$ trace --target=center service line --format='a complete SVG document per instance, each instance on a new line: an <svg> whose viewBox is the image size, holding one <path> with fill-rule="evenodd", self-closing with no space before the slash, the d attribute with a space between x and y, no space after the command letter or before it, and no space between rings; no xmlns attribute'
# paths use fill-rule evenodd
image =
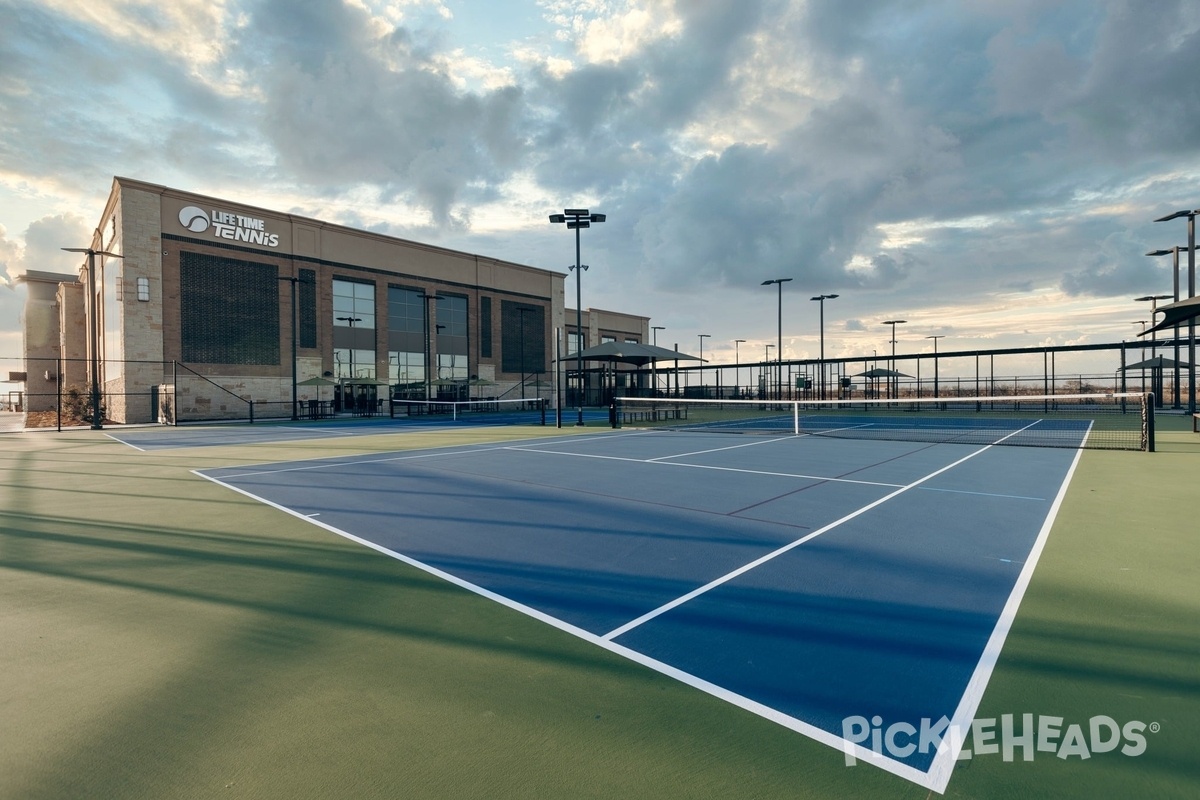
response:
<svg viewBox="0 0 1200 800"><path fill-rule="evenodd" d="M876 500L809 534L802 537L732 571L609 632L600 638L610 641L657 617L767 562L843 524L990 449L997 444L1037 424L1040 420L1032 423L943 467Z"/></svg>

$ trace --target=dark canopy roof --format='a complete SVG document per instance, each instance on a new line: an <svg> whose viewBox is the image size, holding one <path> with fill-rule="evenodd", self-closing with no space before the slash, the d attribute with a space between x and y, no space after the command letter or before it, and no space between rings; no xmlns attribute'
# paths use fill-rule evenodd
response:
<svg viewBox="0 0 1200 800"><path fill-rule="evenodd" d="M1200 316L1200 296L1167 305L1158 307L1157 311L1163 313L1163 321L1138 335L1143 336L1150 333L1165 330Z"/></svg>
<svg viewBox="0 0 1200 800"><path fill-rule="evenodd" d="M655 360L662 361L687 360L705 361L704 359L677 351L648 344L623 342L606 342L597 346L585 349L580 353L562 357L564 362L579 359L593 361L607 361L627 363L643 366Z"/></svg>
<svg viewBox="0 0 1200 800"><path fill-rule="evenodd" d="M1127 365L1121 369L1126 371L1130 370L1141 369L1172 368L1178 366L1182 368L1188 368L1190 365L1186 362L1178 362L1172 359L1161 356L1157 356L1139 362Z"/></svg>
<svg viewBox="0 0 1200 800"><path fill-rule="evenodd" d="M856 374L856 377L878 378L887 377L913 377L897 371L881 368L875 368L865 372Z"/></svg>

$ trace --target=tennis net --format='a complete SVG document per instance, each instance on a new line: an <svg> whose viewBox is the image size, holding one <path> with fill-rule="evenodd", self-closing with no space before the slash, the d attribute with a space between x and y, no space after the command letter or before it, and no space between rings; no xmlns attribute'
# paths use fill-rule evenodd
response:
<svg viewBox="0 0 1200 800"><path fill-rule="evenodd" d="M1154 450L1153 395L1130 393L1035 396L869 400L787 401L678 399L621 397L614 400L611 415L613 427L663 428L719 432L825 436L838 438L1103 449Z"/></svg>
<svg viewBox="0 0 1200 800"><path fill-rule="evenodd" d="M459 401L421 400L392 400L391 413L392 418L417 417L457 421L471 421L495 424L546 424L546 402L544 398L512 399L482 399Z"/></svg>

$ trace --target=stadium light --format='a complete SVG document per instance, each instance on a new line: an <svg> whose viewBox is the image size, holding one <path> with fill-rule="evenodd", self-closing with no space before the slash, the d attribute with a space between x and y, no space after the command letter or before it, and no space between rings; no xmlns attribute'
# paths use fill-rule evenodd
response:
<svg viewBox="0 0 1200 800"><path fill-rule="evenodd" d="M298 364L297 341L298 336L297 285L301 283L310 284L314 282L291 276L278 276L278 280L290 282L292 329L291 338L292 378L292 414L291 419L296 422L299 418L298 409L298 388L297 380Z"/></svg>
<svg viewBox="0 0 1200 800"><path fill-rule="evenodd" d="M945 335L931 335L924 337L933 340L935 361L935 374L934 397L936 400L939 396L939 378L938 355L938 340L941 338L945 338Z"/></svg>
<svg viewBox="0 0 1200 800"><path fill-rule="evenodd" d="M88 273L88 299L86 305L89 318L89 346L91 350L91 384L90 389L92 413L91 430L102 430L102 416L100 406L99 371L100 364L99 355L99 321L96 300L95 256L100 255L119 259L123 259L122 255L92 248L60 248L64 251L69 252L83 253L87 255Z"/></svg>
<svg viewBox="0 0 1200 800"><path fill-rule="evenodd" d="M1163 295L1150 295L1134 298L1134 302L1151 302L1152 306L1151 323L1153 327L1157 322L1156 316L1157 312L1157 301L1161 299L1171 299L1171 295L1161 294ZM1161 407L1163 398L1161 397L1162 389L1160 382L1162 373L1160 367L1156 367L1154 386L1153 389L1155 393L1155 403L1156 407ZM1151 334L1151 359L1157 358L1156 338L1156 334L1152 329Z"/></svg>
<svg viewBox="0 0 1200 800"><path fill-rule="evenodd" d="M1194 210L1181 210L1154 220L1156 222L1164 222L1186 217L1187 221L1188 241L1187 247L1188 255L1188 299L1196 297L1195 276L1195 215L1200 212L1200 208ZM1191 318L1188 323L1188 382L1189 394L1188 411L1191 415L1196 413L1196 407L1195 362L1196 358L1195 347L1195 319Z"/></svg>
<svg viewBox="0 0 1200 800"><path fill-rule="evenodd" d="M581 271L589 269L580 262L580 239L579 230L590 227L591 223L601 223L606 221L606 214L591 213L586 209L565 209L563 213L549 215L550 222L554 224L566 224L567 228L575 230L576 250L575 266L568 269L575 269L577 281L577 332L578 336L577 359L577 369L579 384L577 426L584 426L583 415L584 376L583 370L582 355L584 341L582 325L581 282Z"/></svg>
<svg viewBox="0 0 1200 800"><path fill-rule="evenodd" d="M1180 363L1180 327L1177 323L1174 327L1174 346L1173 359L1175 363L1173 369L1173 397L1172 408L1181 410ZM1175 246L1170 249L1160 249L1147 252L1146 256L1155 257L1167 255L1173 255L1173 301L1177 303L1180 299L1180 267L1179 254L1184 248L1180 246Z"/></svg>
<svg viewBox="0 0 1200 800"><path fill-rule="evenodd" d="M825 299L835 299L840 296L837 294L823 294L809 299L812 301L818 301L820 306L820 320L819 324L820 338L820 353L819 358L820 380L819 393L822 400L826 399L826 373L824 361L825 357L824 352L824 322L823 307Z"/></svg>
<svg viewBox="0 0 1200 800"><path fill-rule="evenodd" d="M891 337L892 352L891 353L891 369L895 373L895 347L896 343L895 326L899 324L905 324L907 320L898 319L883 321L882 324L891 325L892 330ZM898 395L898 376L894 375L889 378L889 385L895 382L894 391L894 397Z"/></svg>
<svg viewBox="0 0 1200 800"><path fill-rule="evenodd" d="M777 371L776 388L778 395L778 399L782 399L782 287L783 283L794 280L791 278L779 278L763 281L761 285L766 286L774 284L778 286L778 343L777 358L778 362Z"/></svg>
<svg viewBox="0 0 1200 800"><path fill-rule="evenodd" d="M737 387L740 383L740 368L739 345L747 341L743 339L734 339L735 349L735 392L737 391Z"/></svg>

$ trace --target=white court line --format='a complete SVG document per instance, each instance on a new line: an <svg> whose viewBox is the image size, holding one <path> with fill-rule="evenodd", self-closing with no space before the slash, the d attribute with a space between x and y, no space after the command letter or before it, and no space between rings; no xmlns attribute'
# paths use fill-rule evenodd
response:
<svg viewBox="0 0 1200 800"><path fill-rule="evenodd" d="M901 484L849 479L815 475L726 467L711 465L685 464L667 462L656 459L645 459L594 454L573 453L522 447L509 449L542 454L566 456L573 458L585 458L655 465L659 466L711 470L772 477L780 477L875 486L890 488L902 486Z"/></svg>
<svg viewBox="0 0 1200 800"><path fill-rule="evenodd" d="M997 444L1036 424L1034 422L941 468L874 501L811 533L806 535L659 607L605 634L602 638L611 640L738 577L851 520L988 450Z"/></svg>
<svg viewBox="0 0 1200 800"><path fill-rule="evenodd" d="M230 478L319 469L327 469L364 464L382 463L411 459L461 455L466 453L485 452L501 449L525 449L512 446L512 442L504 443L451 445L435 448L424 448L411 451L392 451L406 454L382 458L365 458L360 454L347 454L339 456L316 456L309 459L291 460L283 463L293 464L300 463L306 466L266 469L241 473L231 473L221 477ZM589 441L607 437L564 437L564 441ZM260 466L269 467L281 462L259 462L255 464L241 465L245 467ZM234 468L233 467L206 468L208 472ZM544 442L544 439L532 438L518 441ZM313 464L306 462L323 462Z"/></svg>
<svg viewBox="0 0 1200 800"><path fill-rule="evenodd" d="M318 520L240 488L194 470L194 474L233 491L298 518L453 584L579 638L596 646L665 675L835 749L852 748L860 759L925 788L930 788L927 774L893 759L874 760L872 751L859 745L849 743L841 737L665 663L619 644L532 607L506 597L450 573Z"/></svg>
<svg viewBox="0 0 1200 800"><path fill-rule="evenodd" d="M1092 427L1090 423L1027 558L984 649L947 730L956 729L965 732L973 720L1032 576L1073 477ZM949 736L951 746L936 754L927 774L928 786L936 792L943 793L951 778L965 736Z"/></svg>
<svg viewBox="0 0 1200 800"><path fill-rule="evenodd" d="M645 459L647 463L661 462L667 459L681 458L691 456L755 446L763 444L770 444L784 439L801 438L794 435L790 435L785 437L774 438L723 447L708 449L704 450L670 455L648 459ZM801 437L808 435L802 433Z"/></svg>
<svg viewBox="0 0 1200 800"><path fill-rule="evenodd" d="M852 755L858 759L924 788L943 794L950 779L962 742L942 748L928 771L923 771L844 739L840 736L736 693L663 662L612 641L613 633L600 636L439 569L244 490L194 469L194 474L440 578L658 672L826 745ZM963 730L972 720L1011 624L1082 452L1078 450L1039 536L991 637L954 716L954 722ZM914 486L954 467L992 447L988 445L910 485ZM910 487L904 487L872 505L878 505ZM1018 431L997 441L1001 442ZM818 535L819 531L804 538Z"/></svg>
<svg viewBox="0 0 1200 800"><path fill-rule="evenodd" d="M104 435L113 440L130 447L140 452L148 452L144 448L138 447L110 433L106 432Z"/></svg>

